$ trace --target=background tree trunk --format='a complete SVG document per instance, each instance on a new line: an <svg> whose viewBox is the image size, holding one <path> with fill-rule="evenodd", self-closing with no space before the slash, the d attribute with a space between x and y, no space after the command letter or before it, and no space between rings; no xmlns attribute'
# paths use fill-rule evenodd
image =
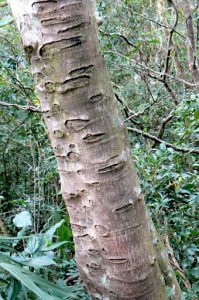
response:
<svg viewBox="0 0 199 300"><path fill-rule="evenodd" d="M118 114L116 101L113 94L111 84L98 48L94 1L88 0L49 1L17 0L9 0L10 4L22 37L23 45L29 59L37 93L41 103L49 135L56 156L61 182L62 192L70 215L76 250L76 260L80 271L80 275L93 299L112 299L117 300L126 299L159 300L168 299L164 280L162 276L154 253L146 216L145 206L138 179L133 165L125 128Z"/></svg>

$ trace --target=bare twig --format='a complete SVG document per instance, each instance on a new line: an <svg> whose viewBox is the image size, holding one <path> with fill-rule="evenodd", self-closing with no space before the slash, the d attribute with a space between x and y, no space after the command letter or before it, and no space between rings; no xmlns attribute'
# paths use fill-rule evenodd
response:
<svg viewBox="0 0 199 300"><path fill-rule="evenodd" d="M192 153L199 154L199 150L195 149L181 147L173 144L171 144L150 134L136 128L127 127L127 128L129 132L133 132L143 136L144 137L153 141L160 144L163 143L166 145L164 146L174 149L176 151L186 153Z"/></svg>
<svg viewBox="0 0 199 300"><path fill-rule="evenodd" d="M177 26L178 22L178 11L175 9L176 16L174 24L171 30L170 31L168 41L167 53L165 61L164 72L163 70L164 75L163 76L163 80L166 81L167 77L166 73L167 74L169 70L169 61L171 56L171 52L173 47L173 35Z"/></svg>
<svg viewBox="0 0 199 300"><path fill-rule="evenodd" d="M99 32L106 36L113 37L111 36L116 36L121 38L122 39L129 45L136 49L136 50L141 51L135 44L130 41L127 37L120 33L111 33L105 32L101 30Z"/></svg>
<svg viewBox="0 0 199 300"><path fill-rule="evenodd" d="M165 24L159 22L155 20L148 17L148 16L137 13L134 11L130 9L129 10L133 16L134 15L135 15L142 18L142 19L149 20L149 21L154 23L159 26L162 27L169 29L173 29L171 27ZM186 37L182 34L183 33L178 32L174 27L174 32L180 36L184 38Z"/></svg>
<svg viewBox="0 0 199 300"><path fill-rule="evenodd" d="M175 256L173 248L171 246L168 235L167 235L165 240L166 244L166 249L167 247L168 251L171 261L172 265L176 268L176 270L181 276L185 285L188 289L191 289L192 288L191 284L185 274L185 273L180 266Z"/></svg>
<svg viewBox="0 0 199 300"><path fill-rule="evenodd" d="M102 52L106 54L113 54L117 55L126 59L130 62L134 64L135 68L136 67L140 66L139 67L149 71L152 73L157 75L161 77L163 76L163 73L156 71L145 65L134 60L129 58L122 54L114 51L109 50L107 51ZM168 77L178 82L185 84L186 86L194 88L198 88L199 87L199 83L192 83L185 80L181 78L173 76L173 75L166 73L167 77ZM158 79L161 81L161 78Z"/></svg>
<svg viewBox="0 0 199 300"><path fill-rule="evenodd" d="M24 106L12 103L8 103L1 101L0 102L0 106L8 107L12 107L22 110L26 111L35 112L42 113L42 111L37 108L33 106Z"/></svg>

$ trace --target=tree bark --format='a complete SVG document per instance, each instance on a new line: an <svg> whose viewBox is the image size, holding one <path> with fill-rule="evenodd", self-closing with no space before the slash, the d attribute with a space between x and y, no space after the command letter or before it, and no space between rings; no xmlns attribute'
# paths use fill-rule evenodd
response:
<svg viewBox="0 0 199 300"><path fill-rule="evenodd" d="M183 11L185 20L186 34L187 44L186 42L187 53L188 63L190 72L192 75L193 81L198 82L199 78L199 71L198 60L197 56L196 45L194 29L193 20L190 2L189 0L172 0L172 2L176 7L179 11L182 7Z"/></svg>
<svg viewBox="0 0 199 300"><path fill-rule="evenodd" d="M40 98L50 139L56 156L61 182L62 191L70 216L76 250L76 259L79 269L80 275L93 299L114 300L128 299L145 300L168 300L165 283L155 256L147 222L145 206L138 179L132 161L126 131L117 110L117 102L114 98L110 80L107 74L102 57L99 52L95 14L95 1L91 0L9 0L12 10L22 37L23 45L29 59L37 93Z"/></svg>

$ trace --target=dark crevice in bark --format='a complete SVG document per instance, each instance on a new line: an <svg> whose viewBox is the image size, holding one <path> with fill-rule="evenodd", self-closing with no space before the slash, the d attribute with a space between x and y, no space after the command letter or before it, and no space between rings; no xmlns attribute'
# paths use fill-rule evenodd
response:
<svg viewBox="0 0 199 300"><path fill-rule="evenodd" d="M60 30L58 30L58 34L62 34L67 33L71 31L73 31L83 29L85 24L82 22L80 22L80 23L76 25L72 25L71 27L68 27L64 29Z"/></svg>
<svg viewBox="0 0 199 300"><path fill-rule="evenodd" d="M110 262L114 264L124 264L128 262L128 259L126 258L109 258Z"/></svg>
<svg viewBox="0 0 199 300"><path fill-rule="evenodd" d="M103 174L111 172L117 171L124 167L126 164L124 161L120 161L122 162L115 163L113 164L100 169L97 171L99 174Z"/></svg>
<svg viewBox="0 0 199 300"><path fill-rule="evenodd" d="M41 24L45 27L57 25L69 24L68 25L72 26L73 23L77 24L84 23L82 18L80 17L82 16L78 16L78 18L70 17L68 17L60 15L56 17L49 17L49 14L48 17L49 18L41 19Z"/></svg>
<svg viewBox="0 0 199 300"><path fill-rule="evenodd" d="M124 206L119 208L115 210L116 213L125 212L125 211L133 208L133 204L132 203L128 203L130 204L124 205Z"/></svg>
<svg viewBox="0 0 199 300"><path fill-rule="evenodd" d="M76 37L71 37L66 39L62 39L57 41L53 41L45 44L39 49L39 54L41 57L46 56L50 56L53 54L57 53L57 52L72 48L77 46L81 45L82 42L81 41L82 36L74 36Z"/></svg>
<svg viewBox="0 0 199 300"><path fill-rule="evenodd" d="M81 88L89 84L90 82L91 76L89 75L82 75L80 76L68 79L65 80L61 85L57 87L57 92L62 93L70 92L76 89Z"/></svg>
<svg viewBox="0 0 199 300"><path fill-rule="evenodd" d="M104 95L101 93L95 95L91 97L90 96L90 101L93 102L98 102L103 100L104 99Z"/></svg>
<svg viewBox="0 0 199 300"><path fill-rule="evenodd" d="M72 3L64 4L66 5L61 5L60 8L61 10L68 9L69 6L73 6L78 5L79 7L82 3L82 1L78 1L74 2L74 0Z"/></svg>
<svg viewBox="0 0 199 300"><path fill-rule="evenodd" d="M87 143L95 143L101 140L105 135L105 133L96 133L94 134L88 134L82 138L83 141Z"/></svg>
<svg viewBox="0 0 199 300"><path fill-rule="evenodd" d="M85 73L90 73L91 69L93 69L94 65L87 65L89 66L85 66L78 68L74 69L71 71L70 71L69 75L74 76L72 75L77 75Z"/></svg>
<svg viewBox="0 0 199 300"><path fill-rule="evenodd" d="M90 123L89 119L70 119L72 120L67 120L65 123L66 128L67 128L74 131L79 131L87 127Z"/></svg>
<svg viewBox="0 0 199 300"><path fill-rule="evenodd" d="M38 5L43 4L41 5L46 4L57 3L57 0L45 0L41 1L37 1L33 2L31 6L34 7L36 5Z"/></svg>

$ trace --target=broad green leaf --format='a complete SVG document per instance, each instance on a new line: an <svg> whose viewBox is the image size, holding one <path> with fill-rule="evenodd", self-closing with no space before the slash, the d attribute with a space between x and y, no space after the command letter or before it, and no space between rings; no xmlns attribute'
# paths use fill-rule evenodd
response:
<svg viewBox="0 0 199 300"><path fill-rule="evenodd" d="M46 231L45 235L50 243L52 240L53 236L58 228L66 221L62 220L56 224L50 228L50 229Z"/></svg>
<svg viewBox="0 0 199 300"><path fill-rule="evenodd" d="M26 274L22 273L21 269L17 266L12 265L7 263L0 263L0 267L4 269L5 271L9 272L12 276L18 280L26 287L38 296L40 299L45 300L55 300L57 299L53 297L44 292L29 278Z"/></svg>
<svg viewBox="0 0 199 300"><path fill-rule="evenodd" d="M45 266L56 265L55 261L50 257L48 256L39 256L41 257L36 257L32 259L27 261L26 264L26 265L37 268L40 268Z"/></svg>
<svg viewBox="0 0 199 300"><path fill-rule="evenodd" d="M47 247L43 247L42 250L42 251L46 252L47 251L51 251L58 248L63 245L67 243L67 241L62 241L64 242L58 242L51 245Z"/></svg>

